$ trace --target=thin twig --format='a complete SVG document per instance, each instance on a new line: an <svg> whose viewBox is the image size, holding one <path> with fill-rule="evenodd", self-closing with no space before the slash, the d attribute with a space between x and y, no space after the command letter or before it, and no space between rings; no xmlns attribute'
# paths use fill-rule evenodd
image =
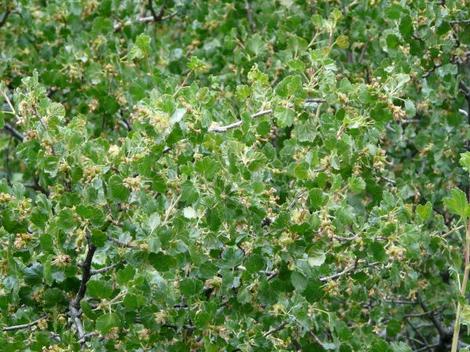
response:
<svg viewBox="0 0 470 352"><path fill-rule="evenodd" d="M443 234L441 235L439 236L443 238L444 238L448 236L454 232L458 231L466 227L464 226L466 225L461 225L455 228L451 229Z"/></svg>
<svg viewBox="0 0 470 352"><path fill-rule="evenodd" d="M147 16L145 17L140 17L134 20L128 20L124 22L116 23L114 26L114 31L116 32L120 31L123 27L131 25L135 23L150 23L155 22L155 20L153 16ZM166 16L164 16L157 22L162 22L172 18L176 16L178 12L174 12Z"/></svg>
<svg viewBox="0 0 470 352"><path fill-rule="evenodd" d="M112 270L113 269L125 263L125 261L120 261L120 262L104 267L99 269L91 270L90 274L93 275L102 274Z"/></svg>
<svg viewBox="0 0 470 352"><path fill-rule="evenodd" d="M414 351L415 352L420 352L428 350L431 350L436 347L439 347L440 344L438 342L437 344L429 345L427 345Z"/></svg>
<svg viewBox="0 0 470 352"><path fill-rule="evenodd" d="M22 142L24 141L24 137L23 134L16 129L11 125L9 123L5 123L4 125L4 129L11 134L11 136L18 140Z"/></svg>
<svg viewBox="0 0 470 352"><path fill-rule="evenodd" d="M22 324L10 326L3 327L2 330L2 331L6 332L10 331L14 331L23 329L27 329L36 325L42 320L46 318L48 316L46 315L43 316L29 323Z"/></svg>
<svg viewBox="0 0 470 352"><path fill-rule="evenodd" d="M138 246L133 244L130 242L128 242L126 243L112 237L108 237L109 240L115 243L121 247L125 247L134 249L138 249L139 248Z"/></svg>
<svg viewBox="0 0 470 352"><path fill-rule="evenodd" d="M465 19L461 20L457 20L449 21L449 23L454 24L466 24L470 23L470 19Z"/></svg>
<svg viewBox="0 0 470 352"><path fill-rule="evenodd" d="M243 124L243 120L239 120L235 122L224 126L214 125L210 127L209 127L208 131L211 132L222 133L226 132L231 129L237 128ZM274 111L271 109L266 109L268 110L262 110L250 116L254 119L265 115L271 114Z"/></svg>
<svg viewBox="0 0 470 352"><path fill-rule="evenodd" d="M414 326L410 320L411 319L406 319L406 323L411 326L411 327L415 333L422 341L422 343L428 344L428 341L424 337L420 331Z"/></svg>
<svg viewBox="0 0 470 352"><path fill-rule="evenodd" d="M253 14L253 10L251 2L249 0L245 0L245 9L247 14L247 18L252 31L255 32L256 30L256 22L254 21Z"/></svg>
<svg viewBox="0 0 470 352"><path fill-rule="evenodd" d="M464 265L465 265L463 278L460 287L460 295L457 306L457 310L452 339L452 343L451 352L457 352L459 343L460 323L462 310L462 306L460 298L465 297L470 270L470 219L467 223L467 228L466 233L464 253Z"/></svg>
<svg viewBox="0 0 470 352"><path fill-rule="evenodd" d="M169 221L170 216L174 209L181 197L181 195L177 195L179 196L174 196L170 202L170 203L165 213L164 218L161 224L161 226L162 226L166 225Z"/></svg>
<svg viewBox="0 0 470 352"><path fill-rule="evenodd" d="M354 263L354 264L347 267L343 270L340 272L330 275L331 276L321 277L320 280L321 282L325 282L336 279L352 271L356 268L356 263Z"/></svg>
<svg viewBox="0 0 470 352"><path fill-rule="evenodd" d="M17 130L11 125L9 123L5 123L4 128L7 131L15 138L21 141L25 140L24 139L24 136ZM7 104L11 111L11 112L15 117L18 121L20 119L8 95L5 90L4 91L3 89L2 94Z"/></svg>
<svg viewBox="0 0 470 352"><path fill-rule="evenodd" d="M3 89L2 94L7 104L11 110L11 111L18 120L19 118L19 117L11 101L6 92Z"/></svg>
<svg viewBox="0 0 470 352"><path fill-rule="evenodd" d="M417 295L417 300L421 307L425 312L430 312L429 317L431 321L435 327L438 331L439 335L441 341L445 340L449 335L450 333L447 328L445 328L442 324L436 317L434 313L435 312L430 311L427 306L422 299L420 295Z"/></svg>
<svg viewBox="0 0 470 352"><path fill-rule="evenodd" d="M279 326L268 331L264 334L264 337L266 337L275 333L283 329L288 323L289 322L284 322L279 325Z"/></svg>

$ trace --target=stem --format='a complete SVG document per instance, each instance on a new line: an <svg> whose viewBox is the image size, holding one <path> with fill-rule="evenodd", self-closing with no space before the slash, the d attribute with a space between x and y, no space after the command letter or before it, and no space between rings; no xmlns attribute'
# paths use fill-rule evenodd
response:
<svg viewBox="0 0 470 352"><path fill-rule="evenodd" d="M69 315L72 319L75 324L77 331L78 336L78 340L82 345L85 341L86 333L83 324L80 318L81 314L80 308L80 304L85 295L87 288L87 284L91 276L91 267L94 254L96 250L96 246L92 243L90 238L88 236L88 248L85 260L81 266L82 268L82 277L79 289L74 299L71 300L69 306Z"/></svg>
<svg viewBox="0 0 470 352"><path fill-rule="evenodd" d="M462 308L461 300L460 299L465 296L467 285L470 269L470 219L467 223L467 227L465 241L465 253L464 251L465 265L464 274L460 289L460 295L457 307L456 317L454 325L451 352L457 352L458 348L459 340L460 324L460 320Z"/></svg>
<svg viewBox="0 0 470 352"><path fill-rule="evenodd" d="M6 332L10 331L14 331L23 329L27 329L34 326L38 324L41 320L46 319L47 316L45 315L29 323L16 325L12 326L7 326L2 328L2 331Z"/></svg>

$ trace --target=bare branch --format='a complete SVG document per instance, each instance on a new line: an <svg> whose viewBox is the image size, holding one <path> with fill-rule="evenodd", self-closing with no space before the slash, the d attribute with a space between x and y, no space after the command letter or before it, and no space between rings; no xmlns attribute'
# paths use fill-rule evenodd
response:
<svg viewBox="0 0 470 352"><path fill-rule="evenodd" d="M356 263L354 263L354 264L347 267L343 270L340 272L330 275L331 276L321 277L320 280L321 282L325 282L336 279L352 271L356 268Z"/></svg>
<svg viewBox="0 0 470 352"><path fill-rule="evenodd" d="M148 3L149 9L152 15L154 22L158 22L162 20L165 10L164 6L162 6L158 14L156 12L153 6L153 0L148 0Z"/></svg>
<svg viewBox="0 0 470 352"><path fill-rule="evenodd" d="M454 24L468 24L470 23L470 19L464 19L460 20L457 20L449 21L449 23Z"/></svg>
<svg viewBox="0 0 470 352"><path fill-rule="evenodd" d="M5 123L4 125L4 129L11 134L11 136L18 140L22 142L24 141L24 137L23 134L16 129L11 125L9 123Z"/></svg>
<svg viewBox="0 0 470 352"><path fill-rule="evenodd" d="M141 23L150 23L155 22L155 18L152 16L148 16L144 17L140 17L134 20L128 20L124 22L120 22L115 24L114 27L114 31L117 32L121 30L122 28L133 24L136 23L140 24ZM158 22L162 22L172 18L176 16L178 12L174 12L166 16L162 16L162 18L158 20Z"/></svg>
<svg viewBox="0 0 470 352"><path fill-rule="evenodd" d="M93 270L91 270L90 274L93 275L102 274L112 270L113 269L125 263L125 261L120 261L120 262L104 267L99 269Z"/></svg>
<svg viewBox="0 0 470 352"><path fill-rule="evenodd" d="M249 0L245 0L245 9L247 14L247 18L252 31L255 32L256 30L256 22L254 21L253 14L253 10L251 2Z"/></svg>
<svg viewBox="0 0 470 352"><path fill-rule="evenodd" d="M209 127L208 131L211 132L222 133L226 132L231 129L236 128L242 125L244 121L240 120L239 120L235 122L224 126L212 125L214 126ZM265 115L271 114L274 111L271 109L267 109L269 110L263 110L256 113L250 116L254 119Z"/></svg>
<svg viewBox="0 0 470 352"><path fill-rule="evenodd" d="M431 345L427 345L414 351L415 352L429 351L433 349L434 348L439 347L439 343Z"/></svg>
<svg viewBox="0 0 470 352"><path fill-rule="evenodd" d="M130 242L123 242L119 240L112 237L108 237L108 239L116 244L121 247L125 247L134 249L138 249L139 248L138 246L133 244Z"/></svg>
<svg viewBox="0 0 470 352"><path fill-rule="evenodd" d="M3 327L2 330L2 331L6 332L19 330L23 329L27 329L32 327L38 324L39 322L47 317L47 315L45 315L29 323L22 324L10 326Z"/></svg>
<svg viewBox="0 0 470 352"><path fill-rule="evenodd" d="M268 331L264 334L264 337L266 337L275 333L283 329L288 323L289 322L284 322L279 325L279 326Z"/></svg>
<svg viewBox="0 0 470 352"><path fill-rule="evenodd" d="M337 279L341 277L350 272L358 270L359 271L376 265L380 262L374 262L367 264L363 267L362 268L358 268L358 259L356 259L354 263L343 270L342 271L328 276L322 277L320 279L321 282L326 282L328 281Z"/></svg>
<svg viewBox="0 0 470 352"><path fill-rule="evenodd" d="M11 12L10 8L8 6L8 1L6 7L6 8L2 18L0 21L0 28L5 24Z"/></svg>
<svg viewBox="0 0 470 352"><path fill-rule="evenodd" d="M24 141L24 137L22 133L17 130L11 125L9 123L5 123L4 128L4 129L8 132L15 138L21 141L21 142ZM2 94L11 112L15 117L19 121L19 117L8 95L5 90L4 91L3 89Z"/></svg>
<svg viewBox="0 0 470 352"><path fill-rule="evenodd" d="M216 123L209 127L208 132L224 133L240 126L244 123L241 119L237 121L227 125L221 126ZM320 98L306 98L303 104L304 107L309 107L313 106L318 109L320 105L327 101ZM268 109L266 110L262 110L250 116L253 119L266 115L273 113L273 109Z"/></svg>
<svg viewBox="0 0 470 352"><path fill-rule="evenodd" d="M3 96L12 113L14 114L17 119L19 119L19 117L11 101L6 92L6 91L3 90L2 93Z"/></svg>
<svg viewBox="0 0 470 352"><path fill-rule="evenodd" d="M434 313L435 312L430 311L427 306L421 298L420 295L417 295L417 300L421 307L425 312L429 312L429 317L431 321L435 327L438 331L441 340L446 339L447 339L451 336L451 332L446 328L442 325L442 324L436 317Z"/></svg>
<svg viewBox="0 0 470 352"><path fill-rule="evenodd" d="M91 269L92 261L94 254L96 250L96 246L92 243L90 238L88 236L88 248L85 260L84 261L81 266L82 270L82 277L79 289L74 299L70 301L69 308L69 315L74 322L77 329L78 339L82 344L85 340L84 338L86 334L82 322L80 318L81 314L80 308L80 304L85 295L87 287L87 284L91 277Z"/></svg>
<svg viewBox="0 0 470 352"><path fill-rule="evenodd" d="M209 127L209 132L213 132L222 133L229 131L228 130L236 128L242 125L243 121L241 120L239 120L235 122L234 123L223 126L218 126L216 125Z"/></svg>

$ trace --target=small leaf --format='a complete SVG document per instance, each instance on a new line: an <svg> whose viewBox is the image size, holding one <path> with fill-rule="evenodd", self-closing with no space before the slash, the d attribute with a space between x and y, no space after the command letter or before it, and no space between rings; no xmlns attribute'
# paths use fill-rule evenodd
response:
<svg viewBox="0 0 470 352"><path fill-rule="evenodd" d="M293 76L288 76L283 79L277 86L275 90L277 95L285 98L289 96L295 96L300 97L303 95L302 80L301 75L291 75Z"/></svg>
<svg viewBox="0 0 470 352"><path fill-rule="evenodd" d="M97 229L93 229L92 232L91 238L93 243L96 247L103 247L105 244L107 240L107 238L106 234L102 231Z"/></svg>
<svg viewBox="0 0 470 352"><path fill-rule="evenodd" d="M185 207L183 210L183 216L188 219L192 219L197 217L197 214L195 210L191 207Z"/></svg>
<svg viewBox="0 0 470 352"><path fill-rule="evenodd" d="M336 42L339 48L344 49L348 48L349 46L349 40L348 36L344 35L340 35L337 39Z"/></svg>
<svg viewBox="0 0 470 352"><path fill-rule="evenodd" d="M151 235L160 224L161 222L160 215L157 213L153 213L149 218L147 222L148 227L150 231L150 233Z"/></svg>
<svg viewBox="0 0 470 352"><path fill-rule="evenodd" d="M102 334L106 334L107 333L114 327L119 327L120 325L120 320L119 316L115 313L107 313L109 314L104 314L98 317L96 321L96 327Z"/></svg>
<svg viewBox="0 0 470 352"><path fill-rule="evenodd" d="M432 214L432 204L429 202L425 203L427 204L421 205L423 204L418 204L416 208L416 213L422 221L426 221L429 220Z"/></svg>
<svg viewBox="0 0 470 352"><path fill-rule="evenodd" d="M303 291L307 286L308 282L307 278L302 274L298 272L292 272L291 275L291 282L295 289L299 291Z"/></svg>
<svg viewBox="0 0 470 352"><path fill-rule="evenodd" d="M407 99L405 102L405 109L407 116L408 117L410 118L415 116L416 114L416 109L415 105L413 101Z"/></svg>
<svg viewBox="0 0 470 352"><path fill-rule="evenodd" d="M113 292L111 284L109 282L102 280L90 280L87 285L87 294L92 297L104 299L107 299L111 297Z"/></svg>
<svg viewBox="0 0 470 352"><path fill-rule="evenodd" d="M129 196L130 192L127 188L123 185L122 180L119 176L115 175L114 175L112 176L111 176L108 182L108 186L110 198L114 200L123 202L127 200Z"/></svg>
<svg viewBox="0 0 470 352"><path fill-rule="evenodd" d="M461 321L463 325L465 325L470 326L470 305L464 305L462 309L461 316Z"/></svg>
<svg viewBox="0 0 470 352"><path fill-rule="evenodd" d="M170 119L170 123L173 124L180 122L182 120L186 113L186 109L182 108L177 108L173 114Z"/></svg>
<svg viewBox="0 0 470 352"><path fill-rule="evenodd" d="M265 45L265 43L263 39L260 34L257 33L253 35L247 40L246 46L249 51L256 56L260 54L263 50Z"/></svg>
<svg viewBox="0 0 470 352"><path fill-rule="evenodd" d="M161 272L164 272L169 270L175 266L176 262L175 258L169 255L160 252L158 253L151 253L149 256L149 261L152 266L157 270Z"/></svg>
<svg viewBox="0 0 470 352"><path fill-rule="evenodd" d="M307 259L309 265L312 267L320 266L325 262L326 258L326 257L325 253L318 253L318 254L311 256L309 256L308 261Z"/></svg>
<svg viewBox="0 0 470 352"><path fill-rule="evenodd" d="M399 30L403 37L407 39L412 37L413 31L413 26L411 17L407 15L408 16L403 17L401 21L400 20Z"/></svg>
<svg viewBox="0 0 470 352"><path fill-rule="evenodd" d="M354 193L359 193L365 190L366 186L364 179L358 176L351 176L351 178L349 180L349 186L350 190Z"/></svg>
<svg viewBox="0 0 470 352"><path fill-rule="evenodd" d="M470 215L470 209L465 193L459 189L452 189L450 193L452 194L448 197L443 200L445 205L449 210L449 211L465 219Z"/></svg>
<svg viewBox="0 0 470 352"><path fill-rule="evenodd" d="M466 153L461 153L460 163L462 166L466 171L470 172L470 152L464 152Z"/></svg>
<svg viewBox="0 0 470 352"><path fill-rule="evenodd" d="M280 107L275 110L274 115L277 119L277 123L279 127L283 128L292 126L293 123L296 115L294 110L288 108Z"/></svg>

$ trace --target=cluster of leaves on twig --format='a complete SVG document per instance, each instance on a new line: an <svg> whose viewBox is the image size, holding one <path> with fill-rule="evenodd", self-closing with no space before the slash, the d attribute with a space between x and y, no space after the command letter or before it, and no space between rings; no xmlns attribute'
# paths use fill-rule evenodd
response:
<svg viewBox="0 0 470 352"><path fill-rule="evenodd" d="M184 0L145 1L131 0L34 1L8 0L0 8L0 154L0 346L5 351L389 351L393 352L466 350L470 344L470 309L467 290L470 248L469 206L470 8L462 1L319 1L297 0L196 1Z"/></svg>

